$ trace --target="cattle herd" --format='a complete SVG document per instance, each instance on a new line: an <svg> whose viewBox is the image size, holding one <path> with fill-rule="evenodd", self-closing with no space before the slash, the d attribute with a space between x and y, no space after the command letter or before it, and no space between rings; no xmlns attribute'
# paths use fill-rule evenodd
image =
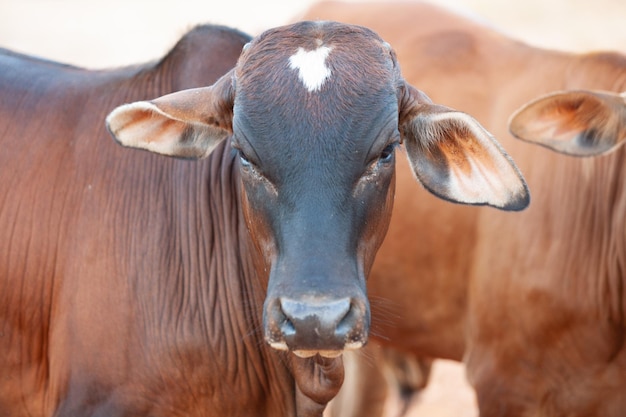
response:
<svg viewBox="0 0 626 417"><path fill-rule="evenodd" d="M364 3L327 1L316 4L297 20L254 37L224 26L204 25L192 29L163 57L153 62L109 70L88 70L0 49L0 417L130 416L265 417L382 417L389 386L400 386L406 400L427 383L431 362L440 357L463 362L482 417L622 417L626 415L626 147L626 55L615 52L571 53L532 47L466 17L426 2Z"/></svg>

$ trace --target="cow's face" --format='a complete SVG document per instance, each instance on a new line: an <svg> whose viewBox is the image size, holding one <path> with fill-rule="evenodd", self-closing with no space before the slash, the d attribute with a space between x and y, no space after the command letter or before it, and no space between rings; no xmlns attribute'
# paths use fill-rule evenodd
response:
<svg viewBox="0 0 626 417"><path fill-rule="evenodd" d="M264 310L264 337L271 346L303 356L336 356L346 349L360 348L368 339L369 311L365 286L366 276L389 223L394 187L394 150L402 142L418 180L436 195L448 200L470 204L487 204L506 209L521 209L529 203L526 186L514 165L489 134L469 116L431 103L427 97L403 81L391 48L368 29L329 22L304 22L267 31L245 48L236 68L210 87L179 92L148 102L131 103L115 110L107 119L109 129L120 143L173 156L204 157L227 137L236 151L242 186L242 203L251 236L269 268L269 281Z"/></svg>
<svg viewBox="0 0 626 417"><path fill-rule="evenodd" d="M245 213L254 239L271 266L264 321L266 341L277 349L292 350L299 355L336 355L346 348L359 348L365 343L369 324L369 308L366 296L365 278L387 228L391 211L394 185L395 148L399 145L397 81L390 49L366 29L340 27L359 47L356 52L353 44L340 41L343 34L328 24L308 23L286 30L269 31L251 43L242 55L236 73L232 145L237 150L243 185Z"/></svg>

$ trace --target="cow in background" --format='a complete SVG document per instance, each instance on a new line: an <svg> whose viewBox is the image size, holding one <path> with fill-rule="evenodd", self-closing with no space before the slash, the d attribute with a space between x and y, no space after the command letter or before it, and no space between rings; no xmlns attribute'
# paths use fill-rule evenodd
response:
<svg viewBox="0 0 626 417"><path fill-rule="evenodd" d="M468 115L436 104L402 79L392 48L369 29L339 24L305 22L267 31L242 47L250 39L235 31L211 27L192 30L163 60L145 65L107 71L89 71L4 51L0 56L0 204L0 414L15 416L286 416L317 417L335 394L343 381L342 352L361 348L368 339L370 314L364 285L377 249L385 235L393 200L396 148L402 143L421 183L442 199L519 211L529 203L527 188L517 169L492 136ZM117 146L103 128L107 128L119 144L147 152Z"/></svg>
<svg viewBox="0 0 626 417"><path fill-rule="evenodd" d="M303 18L337 20L370 27L394 45L404 76L436 101L473 114L502 141L526 177L534 197L529 209L515 216L484 208L446 205L410 186L411 174L407 166L399 163L395 206L386 240L380 249L368 283L369 296L388 314L379 314L373 302L373 336L377 342L417 357L465 360L470 381L476 390L481 416L621 416L626 408L625 288L624 277L626 252L624 146L607 156L586 159L565 157L511 138L506 127L511 114L525 103L557 90L583 90L593 96L596 90L613 91L611 112L598 110L593 100L577 98L552 107L552 115L568 107L582 110L569 120L578 124L579 133L573 147L594 149L601 144L608 146L617 138L614 126L623 123L623 110L616 110L626 87L626 55L617 52L571 53L536 48L508 37L494 29L443 8L425 2L363 3L322 2L311 7ZM543 136L565 136L560 127ZM605 123L606 113L616 122Z"/></svg>

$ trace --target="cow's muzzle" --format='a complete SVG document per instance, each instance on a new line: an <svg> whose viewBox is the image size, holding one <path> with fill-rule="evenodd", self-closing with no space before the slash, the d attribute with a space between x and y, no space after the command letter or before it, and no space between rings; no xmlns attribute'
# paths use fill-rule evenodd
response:
<svg viewBox="0 0 626 417"><path fill-rule="evenodd" d="M304 300L284 297L274 299L266 304L265 317L265 339L274 349L291 351L299 357L309 357L318 354L325 357L337 357L345 350L358 349L366 343L369 326L369 309L366 301L361 301L351 298L344 298L334 299L310 297Z"/></svg>

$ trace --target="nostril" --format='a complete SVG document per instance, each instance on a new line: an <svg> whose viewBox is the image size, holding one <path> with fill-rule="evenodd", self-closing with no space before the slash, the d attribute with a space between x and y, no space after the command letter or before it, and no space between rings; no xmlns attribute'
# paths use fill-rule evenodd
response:
<svg viewBox="0 0 626 417"><path fill-rule="evenodd" d="M295 335L296 331L296 329L292 321L290 320L289 316L285 315L285 317L281 324L280 323L280 328L284 337L291 337Z"/></svg>
<svg viewBox="0 0 626 417"><path fill-rule="evenodd" d="M348 350L358 349L365 345L367 340L369 325L369 310L367 306L362 303L353 301L348 312L337 326L336 333L337 337L341 337L345 342L344 349L350 349Z"/></svg>
<svg viewBox="0 0 626 417"><path fill-rule="evenodd" d="M286 342L286 336L295 334L295 329L292 323L284 313L281 307L279 299L275 299L267 303L264 314L265 336L266 342L275 349L280 350L290 350Z"/></svg>
<svg viewBox="0 0 626 417"><path fill-rule="evenodd" d="M349 333L353 329L357 322L359 313L358 314L358 309L351 305L351 307L349 310L337 324L336 332L339 334L345 335Z"/></svg>

